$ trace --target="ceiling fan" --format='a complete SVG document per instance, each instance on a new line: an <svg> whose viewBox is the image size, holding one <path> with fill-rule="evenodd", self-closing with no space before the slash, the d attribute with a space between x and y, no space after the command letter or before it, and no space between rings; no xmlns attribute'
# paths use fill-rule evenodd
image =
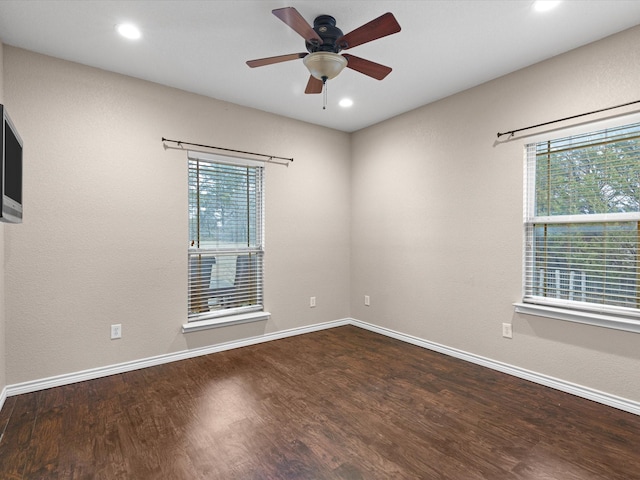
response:
<svg viewBox="0 0 640 480"><path fill-rule="evenodd" d="M307 52L290 54L247 61L247 65L253 68L293 60L302 59L311 74L305 90L305 94L316 94L321 93L327 80L332 79L347 67L378 80L382 80L393 70L389 67L349 54L340 55L341 51L399 32L401 28L392 13L386 13L346 34L336 27L336 19L329 15L321 15L315 18L313 28L294 7L286 7L273 10L272 13L305 39Z"/></svg>

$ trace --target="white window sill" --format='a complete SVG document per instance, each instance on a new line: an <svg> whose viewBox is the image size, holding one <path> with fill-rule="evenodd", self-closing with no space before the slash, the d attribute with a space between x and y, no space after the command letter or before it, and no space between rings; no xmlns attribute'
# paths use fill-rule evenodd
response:
<svg viewBox="0 0 640 480"><path fill-rule="evenodd" d="M569 309L529 303L514 303L516 313L538 316L579 323L614 329L637 333L640 333L640 320L621 317L593 312L575 310Z"/></svg>
<svg viewBox="0 0 640 480"><path fill-rule="evenodd" d="M255 312L235 315L224 317L215 318L190 322L183 324L182 329L182 333L188 333L203 330L223 327L246 323L268 320L270 317L270 313L261 311L259 312Z"/></svg>

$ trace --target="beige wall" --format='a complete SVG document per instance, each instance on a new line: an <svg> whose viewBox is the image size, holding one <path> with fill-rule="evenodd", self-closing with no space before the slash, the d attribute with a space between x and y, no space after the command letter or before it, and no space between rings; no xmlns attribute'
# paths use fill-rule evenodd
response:
<svg viewBox="0 0 640 480"><path fill-rule="evenodd" d="M408 113L353 135L352 178L352 316L361 320L605 392L640 401L640 335L572 323L514 314L512 303L521 300L522 258L522 165L524 140L496 144L496 133L638 99L640 71L640 26L625 32ZM501 323L513 322L514 338L502 339ZM371 296L371 307L363 306L363 295Z"/></svg>
<svg viewBox="0 0 640 480"><path fill-rule="evenodd" d="M343 318L349 311L349 183L350 135L100 70L5 46L5 96L12 106L11 114L25 142L24 222L17 228L6 228L7 384L13 384L312 324ZM162 148L162 137L295 158L291 166L268 165L266 175L266 308L273 314L270 321L186 334L179 331L186 318L187 184L186 153ZM123 339L114 341L109 338L111 324L122 323ZM317 308L309 309L309 296L317 296Z"/></svg>

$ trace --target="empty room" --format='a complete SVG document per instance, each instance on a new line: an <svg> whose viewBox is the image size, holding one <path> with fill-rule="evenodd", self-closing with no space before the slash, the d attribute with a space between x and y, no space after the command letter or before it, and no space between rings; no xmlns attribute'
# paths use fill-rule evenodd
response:
<svg viewBox="0 0 640 480"><path fill-rule="evenodd" d="M3 122L0 227L0 479L244 479L640 480L640 87L640 2L620 0L277 1L273 0L147 1L0 1L0 102Z"/></svg>

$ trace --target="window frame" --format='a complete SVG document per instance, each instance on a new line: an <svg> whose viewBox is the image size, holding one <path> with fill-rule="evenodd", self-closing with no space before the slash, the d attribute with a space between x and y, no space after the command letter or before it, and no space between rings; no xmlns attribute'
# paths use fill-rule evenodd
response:
<svg viewBox="0 0 640 480"><path fill-rule="evenodd" d="M190 239L187 255L189 267L187 274L187 322L183 324L182 329L184 333L201 330L269 319L271 314L264 310L264 270L263 266L265 249L264 237L265 233L264 213L265 207L265 195L264 191L265 177L265 162L239 157L207 153L195 151L187 151L188 160L187 171L191 172L191 162L196 161L234 167L247 167L259 169L257 176L259 180L258 191L256 195L255 221L253 222L257 227L255 234L255 246L213 246L205 247L192 246ZM250 280L252 287L258 291L258 302L246 307L232 307L195 314L190 312L192 297L191 287L193 266L192 258L211 255L211 257L229 255L256 255L259 267L255 269L260 277L255 280ZM187 183L191 187L191 179ZM191 199L188 205L191 209Z"/></svg>
<svg viewBox="0 0 640 480"><path fill-rule="evenodd" d="M535 185L535 177L529 169L528 156L528 149L539 143L633 124L640 123L640 113L583 123L578 126L556 129L539 134L523 137L523 176L524 180L523 191L523 238L522 279L522 301L514 303L516 313L538 316L632 332L640 334L640 308L620 307L583 302L545 298L528 295L531 288L527 283L528 263L532 254L528 231L535 224L544 223L545 219L550 223L580 223L600 221L614 222L619 221L638 221L640 213L624 213L591 215L588 220L581 215L570 215L533 218L530 214L533 210L536 196Z"/></svg>

